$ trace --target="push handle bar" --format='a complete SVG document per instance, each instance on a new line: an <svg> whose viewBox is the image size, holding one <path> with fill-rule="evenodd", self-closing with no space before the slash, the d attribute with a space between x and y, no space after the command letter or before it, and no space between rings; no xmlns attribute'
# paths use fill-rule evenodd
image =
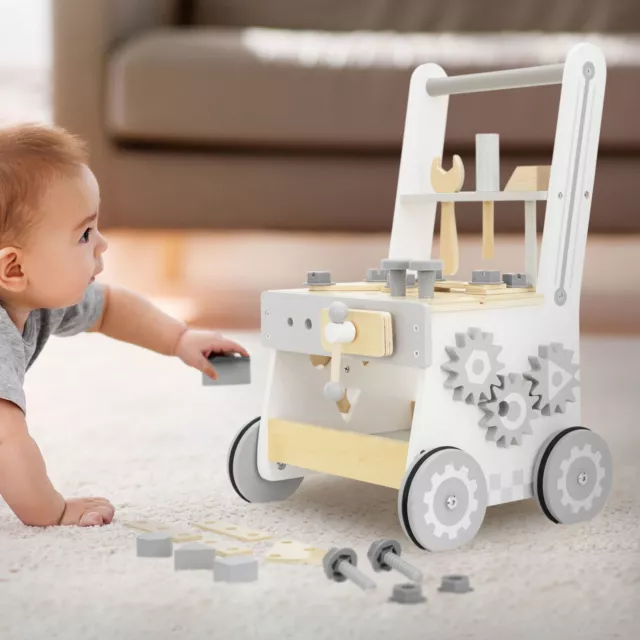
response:
<svg viewBox="0 0 640 640"><path fill-rule="evenodd" d="M463 75L448 77L437 77L429 78L426 83L427 93L431 96L437 96L517 88L561 84L564 70L564 64L542 66Z"/></svg>

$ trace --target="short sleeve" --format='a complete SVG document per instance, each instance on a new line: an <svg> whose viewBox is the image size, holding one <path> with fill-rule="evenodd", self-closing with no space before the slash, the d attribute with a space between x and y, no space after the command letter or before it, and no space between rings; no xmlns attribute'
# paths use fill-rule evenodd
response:
<svg viewBox="0 0 640 640"><path fill-rule="evenodd" d="M77 304L62 310L62 314L60 320L53 329L53 335L62 336L72 336L89 330L98 320L102 312L104 304L104 290L102 286L97 283L92 283L88 287L82 300Z"/></svg>
<svg viewBox="0 0 640 640"><path fill-rule="evenodd" d="M25 371L25 356L23 343L16 329L3 309L0 313L0 398L15 403L26 415L26 400L23 387Z"/></svg>

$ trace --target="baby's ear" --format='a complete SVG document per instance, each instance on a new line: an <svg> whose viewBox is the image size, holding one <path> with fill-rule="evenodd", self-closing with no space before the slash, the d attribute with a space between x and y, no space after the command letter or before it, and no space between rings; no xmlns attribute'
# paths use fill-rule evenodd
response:
<svg viewBox="0 0 640 640"><path fill-rule="evenodd" d="M0 250L0 287L7 291L16 292L22 292L26 287L27 283L27 279L22 266L22 251L14 247L5 247Z"/></svg>

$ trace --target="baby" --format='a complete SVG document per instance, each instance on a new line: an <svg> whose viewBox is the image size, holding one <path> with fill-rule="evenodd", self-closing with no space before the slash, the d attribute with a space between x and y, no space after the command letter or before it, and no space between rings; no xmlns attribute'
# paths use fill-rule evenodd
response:
<svg viewBox="0 0 640 640"><path fill-rule="evenodd" d="M36 526L63 525L95 526L111 523L115 508L104 498L64 498L51 483L39 448L29 433L26 421L26 402L23 386L25 373L37 358L51 335L70 336L86 331L96 332L179 359L215 379L217 374L206 358L213 352L237 352L248 355L243 347L216 332L188 329L184 323L170 317L141 297L125 289L98 284L95 279L102 270L107 243L98 230L100 196L98 183L88 166L84 143L62 129L29 124L0 130L0 495L24 524Z"/></svg>

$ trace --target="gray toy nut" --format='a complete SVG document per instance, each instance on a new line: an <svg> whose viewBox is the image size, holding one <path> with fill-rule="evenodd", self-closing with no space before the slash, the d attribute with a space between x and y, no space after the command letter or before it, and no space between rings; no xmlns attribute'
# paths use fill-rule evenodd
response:
<svg viewBox="0 0 640 640"><path fill-rule="evenodd" d="M214 582L220 582L239 583L256 581L258 578L258 562L255 558L240 556L235 557L230 557L216 558L214 562Z"/></svg>
<svg viewBox="0 0 640 640"><path fill-rule="evenodd" d="M368 591L376 588L375 583L369 578L357 569L357 554L353 549L349 548L338 549L337 547L332 547L325 555L323 559L323 566L325 573L330 580L343 583L346 579L352 582L362 589Z"/></svg>
<svg viewBox="0 0 640 640"><path fill-rule="evenodd" d="M345 388L338 382L330 381L325 384L324 391L324 395L327 400L335 402L339 402L343 398L345 393Z"/></svg>
<svg viewBox="0 0 640 640"><path fill-rule="evenodd" d="M447 576L443 576L441 580L441 585L438 590L442 592L461 593L466 593L474 590L470 586L470 585L468 576L462 575L449 575Z"/></svg>
<svg viewBox="0 0 640 640"><path fill-rule="evenodd" d="M392 567L388 563L384 562L384 556L388 551L398 556L401 554L401 547L398 541L382 539L373 542L368 551L367 556L372 565L374 571L391 571Z"/></svg>
<svg viewBox="0 0 640 640"><path fill-rule="evenodd" d="M503 280L507 287L526 287L528 286L526 274L522 273L503 273Z"/></svg>
<svg viewBox="0 0 640 640"><path fill-rule="evenodd" d="M323 566L325 573L329 579L338 582L343 582L348 578L339 570L338 566L342 561L346 561L353 566L357 566L357 556L354 550L346 548L340 549L334 547L329 550L323 559Z"/></svg>
<svg viewBox="0 0 640 640"><path fill-rule="evenodd" d="M330 285L334 284L331 278L331 273L328 271L312 271L307 273L307 278L306 285Z"/></svg>
<svg viewBox="0 0 640 640"><path fill-rule="evenodd" d="M160 533L144 533L137 536L137 557L171 557L173 550L173 544L171 535Z"/></svg>
<svg viewBox="0 0 640 640"><path fill-rule="evenodd" d="M367 269L366 274L366 282L386 282L388 275L388 270L380 269Z"/></svg>
<svg viewBox="0 0 640 640"><path fill-rule="evenodd" d="M501 284L502 282L499 270L473 270L472 273L472 284Z"/></svg>
<svg viewBox="0 0 640 640"><path fill-rule="evenodd" d="M412 604L424 602L427 600L422 593L422 589L419 584L411 583L407 583L405 584L395 585L390 599L391 601L403 604Z"/></svg>
<svg viewBox="0 0 640 640"><path fill-rule="evenodd" d="M174 568L176 571L183 570L212 570L215 557L215 549L211 547L198 542L193 542L185 544L176 550L174 556Z"/></svg>
<svg viewBox="0 0 640 640"><path fill-rule="evenodd" d="M347 318L349 313L349 308L345 303L341 302L334 302L329 305L328 311L329 319L334 323L339 324L343 324Z"/></svg>

